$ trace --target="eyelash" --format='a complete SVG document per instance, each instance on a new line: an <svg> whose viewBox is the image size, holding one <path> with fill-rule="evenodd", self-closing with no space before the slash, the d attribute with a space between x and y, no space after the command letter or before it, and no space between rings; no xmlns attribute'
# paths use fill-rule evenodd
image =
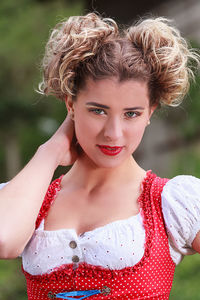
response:
<svg viewBox="0 0 200 300"><path fill-rule="evenodd" d="M98 111L102 111L100 112L104 111L101 109L95 108L93 109L89 109L89 112L93 112L98 115L100 115L100 114L96 112Z"/></svg>
<svg viewBox="0 0 200 300"><path fill-rule="evenodd" d="M91 109L89 109L89 112L92 112L96 114L97 115L103 115L99 113L97 113L97 111L100 112L105 112L103 109L95 108ZM131 119L132 119L136 117L142 115L140 114L142 113L133 111L129 111L124 114L133 113L135 114L135 116L129 117L126 118Z"/></svg>

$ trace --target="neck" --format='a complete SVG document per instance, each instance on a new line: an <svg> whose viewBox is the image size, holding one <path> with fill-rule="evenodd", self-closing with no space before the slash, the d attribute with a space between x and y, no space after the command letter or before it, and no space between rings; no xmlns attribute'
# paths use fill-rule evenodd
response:
<svg viewBox="0 0 200 300"><path fill-rule="evenodd" d="M125 184L131 181L136 180L140 180L144 177L146 172L138 165L131 155L128 159L118 166L114 168L103 168L99 167L89 160L86 155L82 155L74 164L70 170L65 176L65 178L63 178L64 184L69 182L79 188L83 188L85 190L89 193L97 188L108 187L112 187L110 186L116 187L119 185Z"/></svg>

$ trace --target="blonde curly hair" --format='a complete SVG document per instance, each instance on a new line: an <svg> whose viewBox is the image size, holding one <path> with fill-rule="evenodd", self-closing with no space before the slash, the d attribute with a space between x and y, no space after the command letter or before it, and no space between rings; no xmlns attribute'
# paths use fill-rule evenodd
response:
<svg viewBox="0 0 200 300"><path fill-rule="evenodd" d="M47 43L42 67L44 71L43 81L39 84L39 91L43 94L47 95L51 94L63 100L70 95L75 102L79 89L83 89L87 78L91 78L95 80L111 77L117 77L119 82L131 79L146 81L148 86L150 105L158 105L163 104L173 106L178 105L182 100L189 88L190 79L194 78L193 68L194 62L199 64L199 56L195 50L190 49L185 39L182 38L179 31L171 25L171 21L165 18L156 18L142 19L125 30L119 29L115 21L109 18L103 18L95 13L90 13L84 16L79 16L71 17L67 20L57 25L53 30Z"/></svg>

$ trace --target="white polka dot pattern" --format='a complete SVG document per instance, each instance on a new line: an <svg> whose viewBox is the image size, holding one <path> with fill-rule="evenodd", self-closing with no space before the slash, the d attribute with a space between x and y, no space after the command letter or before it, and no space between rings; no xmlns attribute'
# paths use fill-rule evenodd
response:
<svg viewBox="0 0 200 300"><path fill-rule="evenodd" d="M81 246L83 254L80 255L86 263L94 265L98 264L106 268L117 269L136 264L141 258L144 252L144 245L145 233L141 217L142 216L138 215L129 219L115 222L112 223L85 234L83 239L78 237L73 229L67 230L45 231L45 233L40 233L43 229L43 220L40 226L38 232L36 231L22 254L23 265L25 270L31 274L36 275L51 272L52 268L61 266L63 264L71 263L71 254L68 254L66 245L72 237L79 240L78 246ZM197 253L191 247L192 242L200 228L200 192L200 180L192 176L182 175L169 180L165 186L161 195L162 201L162 209L169 240L170 253L173 260L176 265L182 261L184 255L189 255ZM112 256L112 260L109 259L114 247L116 259ZM104 246L102 242L105 235L109 237ZM134 235L134 249L132 253L129 243L133 246L132 241ZM95 251L98 251L98 255L91 250L98 242L98 248L95 246ZM8 183L0 183L0 189L4 187ZM126 236L126 243L121 239ZM89 240L86 238L88 234L91 236ZM111 249L108 241L112 242ZM83 243L87 242L87 248ZM127 225L129 230L125 231ZM54 246L58 245L56 251ZM120 252L123 248L123 253Z"/></svg>
<svg viewBox="0 0 200 300"><path fill-rule="evenodd" d="M168 242L162 215L161 206L161 193L163 186L167 180L157 177L149 171L148 175L143 183L143 191L139 200L146 234L144 254L140 261L133 266L124 268L119 270L113 270L109 268L104 268L100 266L95 266L81 262L77 264L64 264L58 268L54 268L52 272L41 275L31 275L22 268L27 280L27 291L29 300L48 300L48 292L57 293L68 291L81 290L101 289L104 286L110 287L111 291L107 296L102 294L89 297L92 299L157 299L164 300L168 299L172 284L175 265L170 256ZM52 198L55 194L54 191L58 186L60 180L56 180L48 191L45 204L40 213L39 219L42 219L48 210L48 206L47 202L51 203ZM38 227L41 220L36 223Z"/></svg>

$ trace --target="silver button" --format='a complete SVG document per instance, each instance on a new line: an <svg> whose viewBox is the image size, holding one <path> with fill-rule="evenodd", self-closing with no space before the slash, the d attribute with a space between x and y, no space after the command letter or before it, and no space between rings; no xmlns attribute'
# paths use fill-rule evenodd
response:
<svg viewBox="0 0 200 300"><path fill-rule="evenodd" d="M111 291L111 289L109 287L105 286L101 289L101 293L105 294L103 295L108 295Z"/></svg>
<svg viewBox="0 0 200 300"><path fill-rule="evenodd" d="M50 291L47 296L49 297L47 298L54 299L56 298L55 294L54 294Z"/></svg>
<svg viewBox="0 0 200 300"><path fill-rule="evenodd" d="M75 255L72 257L72 261L75 263L78 263L80 259L79 258L77 255Z"/></svg>
<svg viewBox="0 0 200 300"><path fill-rule="evenodd" d="M71 247L69 248L75 249L77 247L77 243L74 241L70 241L69 246Z"/></svg>

